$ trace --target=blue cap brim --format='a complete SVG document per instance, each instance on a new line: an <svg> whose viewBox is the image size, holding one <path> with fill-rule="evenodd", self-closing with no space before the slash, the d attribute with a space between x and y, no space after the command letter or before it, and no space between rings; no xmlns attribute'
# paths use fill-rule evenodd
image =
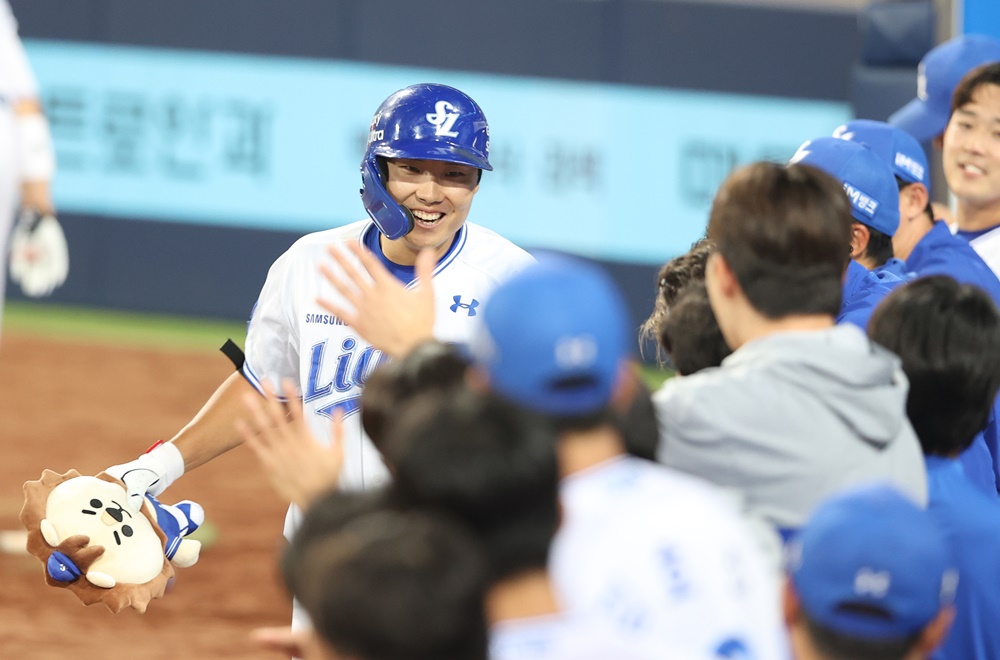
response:
<svg viewBox="0 0 1000 660"><path fill-rule="evenodd" d="M915 98L889 117L888 123L907 132L921 143L927 142L942 134L947 126L950 116L950 107L943 112L934 109L925 101Z"/></svg>

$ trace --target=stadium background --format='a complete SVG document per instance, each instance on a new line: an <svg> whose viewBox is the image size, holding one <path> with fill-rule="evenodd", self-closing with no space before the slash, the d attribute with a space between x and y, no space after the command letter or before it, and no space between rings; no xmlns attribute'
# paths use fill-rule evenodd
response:
<svg viewBox="0 0 1000 660"><path fill-rule="evenodd" d="M619 280L638 326L651 307L657 266L699 238L716 185L737 165L763 158L786 159L804 139L824 134L852 115L883 119L915 93L917 60L936 41L960 30L1000 33L1000 6L993 1L866 3L860 0L762 1L538 0L468 3L446 0L211 0L11 0L50 116L60 167L53 189L70 245L71 279L47 301L31 303L9 290L0 357L0 443L9 459L0 463L0 529L16 528L21 484L46 468L95 472L180 429L228 372L228 362L214 350L229 336L241 343L243 324L271 262L301 234L361 219L357 170L371 113L390 91L421 80L453 83L480 101L490 119L496 171L486 177L471 218L530 248L561 248L598 260ZM142 616L82 608L66 594L44 588L36 559L0 554L0 657L143 657L275 657L254 650L245 639L252 626L286 622L289 613L274 569L283 504L272 495L248 453L238 450L183 479L175 496L202 501L218 534L198 565L182 573L174 592Z"/></svg>

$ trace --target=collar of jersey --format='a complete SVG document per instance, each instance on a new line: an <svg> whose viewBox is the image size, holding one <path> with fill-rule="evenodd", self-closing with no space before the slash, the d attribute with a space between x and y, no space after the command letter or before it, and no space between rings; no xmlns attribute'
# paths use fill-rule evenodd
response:
<svg viewBox="0 0 1000 660"><path fill-rule="evenodd" d="M374 223L370 223L362 232L359 238L360 245L373 253L394 276L410 288L416 284L413 266L403 266L389 260L384 254L378 240L373 240L373 233L378 231ZM457 233L448 250L439 260L433 272L434 277L454 261L463 248L467 240L468 228L464 223Z"/></svg>

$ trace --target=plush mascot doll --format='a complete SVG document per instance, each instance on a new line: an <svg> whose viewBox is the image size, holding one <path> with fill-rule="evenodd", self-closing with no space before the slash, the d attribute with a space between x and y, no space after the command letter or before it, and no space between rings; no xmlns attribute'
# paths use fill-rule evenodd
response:
<svg viewBox="0 0 1000 660"><path fill-rule="evenodd" d="M200 551L199 541L184 538L204 521L201 505L188 501L163 506L150 494L138 513L126 509L126 491L122 482L102 472L95 477L83 476L73 469L63 475L45 469L40 480L24 483L25 503L19 517L28 531L27 550L45 564L45 580L49 585L70 589L86 606L102 601L113 613L129 606L143 613L151 599L161 597L174 574L173 565L188 567L197 562Z"/></svg>

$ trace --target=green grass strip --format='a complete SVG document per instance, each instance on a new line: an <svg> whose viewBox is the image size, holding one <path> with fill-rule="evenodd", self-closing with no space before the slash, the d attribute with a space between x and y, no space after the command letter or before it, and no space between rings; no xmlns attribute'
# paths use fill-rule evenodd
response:
<svg viewBox="0 0 1000 660"><path fill-rule="evenodd" d="M4 309L3 334L26 334L64 341L83 341L100 344L173 350L198 350L215 351L230 337L241 347L245 341L246 323L234 321L96 309L92 308L18 301L7 303ZM653 391L673 375L672 371L643 364L640 368L641 377Z"/></svg>
<svg viewBox="0 0 1000 660"><path fill-rule="evenodd" d="M172 316L146 313L103 310L91 308L28 302L11 302L4 307L3 334L27 334L65 341L82 341L105 344L183 350L217 350L228 337L242 346L245 337L246 323L225 320Z"/></svg>

